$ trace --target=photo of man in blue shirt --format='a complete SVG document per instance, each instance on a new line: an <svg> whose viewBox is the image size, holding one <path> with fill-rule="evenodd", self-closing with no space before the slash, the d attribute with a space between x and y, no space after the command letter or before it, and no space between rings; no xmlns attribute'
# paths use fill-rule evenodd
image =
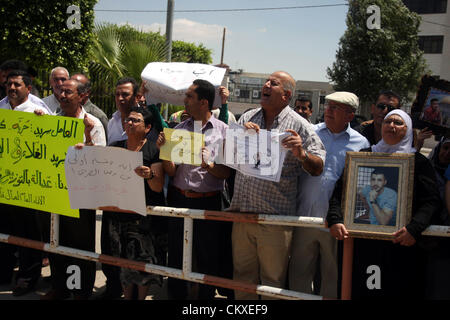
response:
<svg viewBox="0 0 450 320"><path fill-rule="evenodd" d="M397 191L385 186L388 182L385 173L376 168L371 174L370 185L367 185L361 188L358 193L366 208L369 213L370 224L375 225L380 225L395 226L396 220L397 198Z"/></svg>

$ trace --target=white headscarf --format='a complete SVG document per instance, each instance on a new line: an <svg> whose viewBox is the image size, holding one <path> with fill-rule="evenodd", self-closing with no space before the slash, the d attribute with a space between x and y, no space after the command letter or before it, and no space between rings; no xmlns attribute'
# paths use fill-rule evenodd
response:
<svg viewBox="0 0 450 320"><path fill-rule="evenodd" d="M397 153L415 153L416 149L413 146L413 136L412 121L410 117L407 113L400 109L395 109L390 112L386 115L384 119L386 119L393 114L399 115L404 121L407 127L407 131L403 139L398 143L394 145L390 145L386 143L382 138L377 144L372 146L372 152Z"/></svg>

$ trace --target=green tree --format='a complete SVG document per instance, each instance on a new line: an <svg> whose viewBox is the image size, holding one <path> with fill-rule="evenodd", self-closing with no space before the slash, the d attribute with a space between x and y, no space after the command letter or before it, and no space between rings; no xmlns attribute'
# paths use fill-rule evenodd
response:
<svg viewBox="0 0 450 320"><path fill-rule="evenodd" d="M14 1L2 1L0 8L0 61L11 59L19 59L36 69L50 69L58 65L64 66L70 70L79 70L87 67L90 47L92 43L94 14L93 8L98 0L71 0L53 1L31 0L16 0ZM67 13L67 8L72 5L80 7L80 28L69 28L67 22L74 12Z"/></svg>
<svg viewBox="0 0 450 320"><path fill-rule="evenodd" d="M418 32L421 19L419 15L411 12L404 5L401 0L350 0L346 22L347 29L341 38L336 55L336 60L331 68L327 68L328 77L332 80L336 91L342 90L354 92L360 98L363 108L362 113L368 115L368 105L374 101L381 90L392 89L405 98L417 90L421 77L425 72L426 66L423 54L418 45ZM381 25L379 29L369 29L366 21L373 15L367 12L367 8L372 5L377 5L380 9Z"/></svg>
<svg viewBox="0 0 450 320"><path fill-rule="evenodd" d="M100 24L95 26L94 31L94 37L90 60L89 70L93 85L93 99L97 104L102 105L105 112L109 115L114 111L114 101L112 94L114 86L118 79L125 76L130 76L140 81L142 71L149 62L162 62L166 61L167 48L165 38L160 33L138 30L129 25ZM172 62L211 63L211 50L206 48L201 44L197 46L191 43L187 43L180 41L174 41L172 49Z"/></svg>

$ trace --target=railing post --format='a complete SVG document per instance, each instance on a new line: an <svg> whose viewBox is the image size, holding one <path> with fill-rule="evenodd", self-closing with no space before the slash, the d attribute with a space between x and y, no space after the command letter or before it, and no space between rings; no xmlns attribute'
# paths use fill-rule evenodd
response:
<svg viewBox="0 0 450 320"><path fill-rule="evenodd" d="M59 246L59 226L60 218L58 214L51 213L50 233L50 247L55 247Z"/></svg>
<svg viewBox="0 0 450 320"><path fill-rule="evenodd" d="M343 241L343 249L342 272L342 279L341 296L341 300L351 300L352 278L353 255L354 241L355 240L351 236Z"/></svg>
<svg viewBox="0 0 450 320"><path fill-rule="evenodd" d="M192 254L193 232L193 218L188 217L184 217L184 236L183 241L184 239L183 246L183 271L184 277L192 272Z"/></svg>

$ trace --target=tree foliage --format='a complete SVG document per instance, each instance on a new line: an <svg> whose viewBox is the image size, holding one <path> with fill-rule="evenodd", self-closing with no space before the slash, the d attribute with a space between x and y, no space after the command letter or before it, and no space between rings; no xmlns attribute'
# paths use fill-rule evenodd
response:
<svg viewBox="0 0 450 320"><path fill-rule="evenodd" d="M347 29L341 38L336 55L336 60L331 68L327 68L327 74L334 84L335 90L351 91L358 95L363 105L373 102L377 97L380 91L390 89L395 91L405 98L411 93L416 91L421 77L425 72L426 66L423 54L418 45L418 35L421 18L415 13L410 12L400 0L350 0L346 23ZM371 5L376 5L380 8L381 18L381 29L368 29L366 23L371 14L365 11Z"/></svg>
<svg viewBox="0 0 450 320"><path fill-rule="evenodd" d="M166 61L167 48L165 38L160 33L138 30L128 25L119 26L114 24L100 24L95 27L94 33L95 37L91 58L91 63L90 67L91 71L98 74L102 74L105 81L114 80L124 76L131 76L138 80L142 71L147 64L151 62L162 62ZM211 51L202 45L197 46L191 43L186 43L182 41L174 41L172 48L172 62L193 62L206 64L211 62Z"/></svg>
<svg viewBox="0 0 450 320"><path fill-rule="evenodd" d="M31 0L16 0L14 1L2 1L0 8L0 61L11 59L19 59L36 69L50 69L58 65L64 66L70 70L77 70L84 69L88 62L88 54L92 41L92 33L94 17L93 8L98 0L71 0L53 1ZM67 8L72 5L80 7L81 28L68 29L67 22L73 12L67 13Z"/></svg>

